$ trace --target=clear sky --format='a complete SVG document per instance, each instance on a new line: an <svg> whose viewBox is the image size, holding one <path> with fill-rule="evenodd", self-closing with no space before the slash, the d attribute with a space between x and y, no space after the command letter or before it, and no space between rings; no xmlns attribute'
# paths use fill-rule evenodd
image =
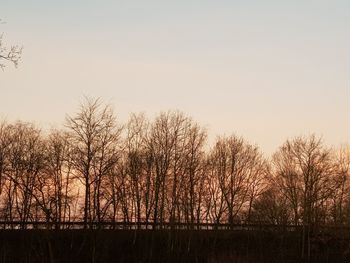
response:
<svg viewBox="0 0 350 263"><path fill-rule="evenodd" d="M313 133L322 136L327 144L337 146L350 141L350 71L350 1L327 0L254 0L249 1L219 0L156 0L108 0L21 0L0 0L0 17L7 22L0 26L7 44L18 43L24 46L23 60L18 69L11 67L0 73L0 116L13 120L33 121L44 127L59 126L64 122L66 113L74 113L84 95L102 98L106 102L112 104L121 120L126 121L131 112L144 112L150 117L163 110L176 109L183 111L208 129L211 140L217 135L236 133L257 144L267 153L271 153L289 137Z"/></svg>

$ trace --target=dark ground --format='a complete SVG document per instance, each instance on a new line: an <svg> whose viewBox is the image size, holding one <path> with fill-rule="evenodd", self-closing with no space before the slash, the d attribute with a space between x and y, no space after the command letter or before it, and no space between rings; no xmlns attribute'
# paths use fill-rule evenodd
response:
<svg viewBox="0 0 350 263"><path fill-rule="evenodd" d="M168 230L141 230L137 231L133 230L0 230L0 262L46 262L129 262L133 263L162 262L196 262L201 263L252 262L330 262L350 262L350 236L342 234L319 234L310 239L310 261L301 258L302 239L300 232L267 231L229 231L199 230L195 231L183 230L172 231Z"/></svg>

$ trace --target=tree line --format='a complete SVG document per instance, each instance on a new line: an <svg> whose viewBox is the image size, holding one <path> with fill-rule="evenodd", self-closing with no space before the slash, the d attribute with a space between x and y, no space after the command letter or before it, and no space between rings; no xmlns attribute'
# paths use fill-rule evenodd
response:
<svg viewBox="0 0 350 263"><path fill-rule="evenodd" d="M325 146L321 138L314 135L287 139L270 158L266 158L258 147L235 135L218 137L212 147L208 147L206 130L189 117L180 112L162 112L151 121L142 114L132 114L126 125L119 123L111 107L96 99L87 99L81 104L78 112L67 117L63 128L43 131L32 123L1 121L0 126L0 221L36 222L41 221L54 223L58 227L65 222L80 221L87 229L91 223L107 222L146 223L155 225L184 223L190 227L200 223L226 224L230 225L255 223L278 225L322 226L329 225L350 225L350 199L349 192L350 152L349 148L333 149Z"/></svg>

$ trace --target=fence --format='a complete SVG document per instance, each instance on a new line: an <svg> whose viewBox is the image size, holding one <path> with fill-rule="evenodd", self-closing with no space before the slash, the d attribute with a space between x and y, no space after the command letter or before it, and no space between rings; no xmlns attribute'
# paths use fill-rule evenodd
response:
<svg viewBox="0 0 350 263"><path fill-rule="evenodd" d="M80 221L54 222L36 221L25 222L21 221L0 221L0 229L88 229L95 229L128 230L200 230L216 230L220 231L229 230L244 230L248 231L263 230L267 230L271 231L275 230L294 231L301 229L303 226L289 225L254 224L246 224L200 223L188 224L190 223L175 223L165 222L161 223L147 222L92 222L87 223Z"/></svg>

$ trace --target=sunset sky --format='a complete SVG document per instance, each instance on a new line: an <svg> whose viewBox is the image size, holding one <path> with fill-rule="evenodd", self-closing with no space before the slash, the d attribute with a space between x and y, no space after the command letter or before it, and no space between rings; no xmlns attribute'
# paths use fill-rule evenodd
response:
<svg viewBox="0 0 350 263"><path fill-rule="evenodd" d="M104 102L112 104L121 121L125 122L131 112L145 112L150 118L161 111L178 109L191 116L208 130L211 141L218 135L235 133L260 146L263 151L270 154L289 137L313 133L322 136L327 144L337 146L350 141L350 1L326 0L275 1L193 0L154 1L114 0L59 0L0 0L0 18L7 23L0 25L6 44L23 44L23 58L18 70L9 65L0 75L0 117L13 121L18 119L32 121L45 128L62 125L66 113L73 115L84 96L100 97Z"/></svg>

